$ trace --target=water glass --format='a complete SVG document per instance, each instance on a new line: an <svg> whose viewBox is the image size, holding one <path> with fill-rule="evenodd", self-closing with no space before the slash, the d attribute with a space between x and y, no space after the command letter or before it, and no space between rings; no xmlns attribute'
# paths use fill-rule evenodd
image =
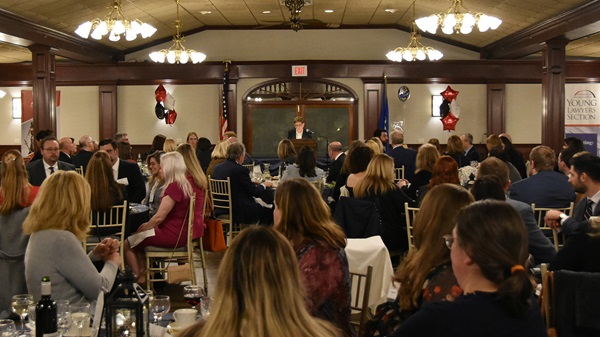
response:
<svg viewBox="0 0 600 337"><path fill-rule="evenodd" d="M71 319L69 309L69 304L70 304L68 300L56 300L57 312L57 325L59 336L62 337L70 329L71 325Z"/></svg>
<svg viewBox="0 0 600 337"><path fill-rule="evenodd" d="M83 336L83 329L85 325L89 326L90 322L91 314L91 308L89 303L82 303L78 304L71 304L69 308L70 316L73 323L78 329L78 336Z"/></svg>
<svg viewBox="0 0 600 337"><path fill-rule="evenodd" d="M27 294L20 294L12 296L12 311L20 316L21 324L21 329L24 330L24 321L26 316L27 316L29 304L30 305L34 303L33 299L33 295Z"/></svg>
<svg viewBox="0 0 600 337"><path fill-rule="evenodd" d="M32 331L36 329L35 323L36 315L35 317L36 308L36 304L32 304L28 306L28 311L27 318L29 323L28 324L29 327Z"/></svg>
<svg viewBox="0 0 600 337"><path fill-rule="evenodd" d="M165 295L156 295L151 299L150 304L150 311L154 318L154 322L158 325L163 315L167 313L170 309L170 300L169 296Z"/></svg>
<svg viewBox="0 0 600 337"><path fill-rule="evenodd" d="M14 321L13 321L9 319L0 319L0 336L5 337L16 337L17 335L17 330Z"/></svg>

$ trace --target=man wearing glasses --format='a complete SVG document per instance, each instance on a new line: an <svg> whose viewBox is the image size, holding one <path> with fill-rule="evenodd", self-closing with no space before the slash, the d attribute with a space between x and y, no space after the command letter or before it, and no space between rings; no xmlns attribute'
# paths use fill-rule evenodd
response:
<svg viewBox="0 0 600 337"><path fill-rule="evenodd" d="M71 164L64 162L58 160L59 156L59 143L55 137L46 137L41 142L41 149L42 159L33 161L27 165L27 169L29 177L29 182L34 186L40 186L45 179L47 177L58 170L73 170L76 168Z"/></svg>

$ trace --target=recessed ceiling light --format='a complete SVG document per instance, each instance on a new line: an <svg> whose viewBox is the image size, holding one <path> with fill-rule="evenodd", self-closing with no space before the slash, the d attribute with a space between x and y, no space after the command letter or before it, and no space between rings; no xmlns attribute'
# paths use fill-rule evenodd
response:
<svg viewBox="0 0 600 337"><path fill-rule="evenodd" d="M271 14L271 11L270 10L266 10L261 12L264 14Z"/></svg>
<svg viewBox="0 0 600 337"><path fill-rule="evenodd" d="M326 13L333 13L334 11L335 10L327 9L323 11Z"/></svg>
<svg viewBox="0 0 600 337"><path fill-rule="evenodd" d="M398 9L385 9L385 12L390 13L394 13L398 11Z"/></svg>
<svg viewBox="0 0 600 337"><path fill-rule="evenodd" d="M200 11L200 14L204 15L211 14L213 13L210 11Z"/></svg>

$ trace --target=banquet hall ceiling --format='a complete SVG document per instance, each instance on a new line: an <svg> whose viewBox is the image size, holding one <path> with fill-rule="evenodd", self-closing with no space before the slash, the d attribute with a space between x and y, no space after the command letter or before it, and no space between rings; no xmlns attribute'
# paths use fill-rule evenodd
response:
<svg viewBox="0 0 600 337"><path fill-rule="evenodd" d="M0 63L31 62L31 52L24 47L45 42L56 48L59 62L68 59L94 63L101 63L109 57L117 61L120 55L146 48L169 41L174 31L173 25L176 15L176 5L174 0L122 0L123 13L130 18L137 18L159 29L151 38L132 41L84 40L73 32L81 22L104 16L109 12L110 0L0 0ZM437 35L424 35L430 38L480 52L483 58L518 58L537 53L541 50L540 43L552 38L565 38L571 42L567 46L567 56L578 58L600 58L600 0L463 0L463 5L472 12L480 12L500 18L503 22L497 30L483 33L476 31L467 35L444 35L439 30ZM288 29L291 37L296 33L283 23L289 18L289 10L282 4L284 0L180 0L184 35L208 30L223 29ZM410 0L308 0L301 14L301 20L309 20L303 29L347 29L392 28L408 31L413 18ZM416 18L444 11L451 5L450 0L416 0Z"/></svg>

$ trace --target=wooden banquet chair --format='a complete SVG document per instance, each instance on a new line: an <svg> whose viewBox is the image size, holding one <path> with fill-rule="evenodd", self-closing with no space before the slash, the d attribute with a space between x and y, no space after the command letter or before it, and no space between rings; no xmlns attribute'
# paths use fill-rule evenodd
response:
<svg viewBox="0 0 600 337"><path fill-rule="evenodd" d="M571 216L573 211L574 205L572 201L568 207L558 208L548 208L536 207L534 202L531 206L539 228L545 234L552 233L551 241L552 241L557 251L563 246L560 244L559 239L558 231L550 227L545 224L544 216L548 210L555 209L566 214L566 215ZM564 235L562 238L562 242L564 242Z"/></svg>
<svg viewBox="0 0 600 337"><path fill-rule="evenodd" d="M188 263L191 273L191 281L192 285L196 285L195 264L195 260L193 255L194 251L193 230L195 205L196 197L195 194L190 198L190 204L187 216L187 232L181 235L187 235L187 244L181 247L175 249L172 247L167 248L151 246L145 247L146 261L146 274L147 290L153 290L153 283L167 280L167 268L169 263ZM157 278L156 272L158 272L163 276ZM206 287L206 277L204 280Z"/></svg>
<svg viewBox="0 0 600 337"><path fill-rule="evenodd" d="M415 247L414 244L414 237L412 233L413 231L413 225L414 219L416 215L419 211L419 207L410 207L408 203L406 201L404 205L405 206L406 226L408 241L409 252Z"/></svg>
<svg viewBox="0 0 600 337"><path fill-rule="evenodd" d="M204 249L203 248L203 239L201 235L193 244L194 246L194 252L197 252L197 257L195 261L195 266L198 266L202 268L205 294L208 295L208 289L207 268ZM209 191L206 191L202 210L205 212L209 197ZM203 215L204 217L204 212Z"/></svg>
<svg viewBox="0 0 600 337"><path fill-rule="evenodd" d="M222 221L223 225L225 225L227 229L227 244L229 245L234 237L238 234L241 229L241 224L233 224L233 218L230 177L225 180L217 180L210 177L208 177L210 188L210 194L215 212L217 214L217 210L221 210L220 215L215 215L217 219Z"/></svg>
<svg viewBox="0 0 600 337"><path fill-rule="evenodd" d="M351 308L352 314L350 323L358 329L358 336L363 336L365 325L370 316L369 302L369 298L373 273L373 265L368 265L366 273L350 272L352 300L351 301Z"/></svg>
<svg viewBox="0 0 600 337"><path fill-rule="evenodd" d="M398 168L395 168L394 173L395 171L395 177L394 181L395 183L402 179L404 179L405 174L404 173L404 165Z"/></svg>
<svg viewBox="0 0 600 337"><path fill-rule="evenodd" d="M118 205L112 206L107 212L100 212L92 211L91 216L92 228L88 234L86 240L83 244L85 251L88 252L105 238L116 238L120 244L120 251L123 252L124 246L126 223L128 208L128 202L125 200L122 205ZM124 268L124 254L121 254L121 268Z"/></svg>
<svg viewBox="0 0 600 337"><path fill-rule="evenodd" d="M80 167L76 167L75 170L77 173L83 176L85 175L83 170L83 166L78 166Z"/></svg>
<svg viewBox="0 0 600 337"><path fill-rule="evenodd" d="M249 169L250 173L252 173L254 169L254 163L250 163L252 164L245 164L241 165Z"/></svg>

